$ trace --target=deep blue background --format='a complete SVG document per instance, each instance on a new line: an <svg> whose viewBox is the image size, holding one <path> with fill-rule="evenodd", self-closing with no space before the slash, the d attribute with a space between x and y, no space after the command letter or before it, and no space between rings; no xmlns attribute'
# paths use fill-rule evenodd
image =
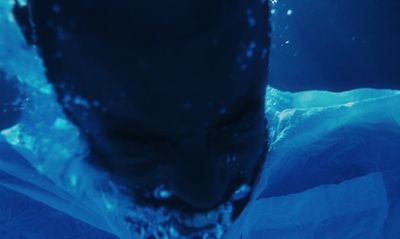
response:
<svg viewBox="0 0 400 239"><path fill-rule="evenodd" d="M313 89L319 89L339 91L363 87L400 89L400 1L396 0L304 0L300 1L292 0L278 0L273 7L276 12L272 14L273 26L273 46L271 54L270 77L270 84L278 89L294 91ZM287 14L289 9L293 10L292 15Z"/></svg>

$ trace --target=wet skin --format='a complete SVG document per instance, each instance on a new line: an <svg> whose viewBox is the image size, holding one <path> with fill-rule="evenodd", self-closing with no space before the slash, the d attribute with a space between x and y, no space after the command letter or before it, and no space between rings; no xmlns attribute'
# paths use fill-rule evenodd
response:
<svg viewBox="0 0 400 239"><path fill-rule="evenodd" d="M193 210L209 209L227 200L235 189L242 183L253 184L266 149L266 125L264 117L264 98L267 73L269 41L268 9L267 2L257 0L213 1L209 0L195 1L142 1L122 0L111 3L105 0L67 0L63 1L31 0L30 5L34 26L26 18L28 10L16 8L15 12L28 40L38 46L45 63L49 80L54 85L66 113L73 122L81 129L91 146L91 162L111 174L114 180L133 191L147 202L151 201L172 207L185 205ZM161 202L151 199L150 193L162 183L172 190L174 199ZM94 104L89 108L72 103L70 97L81 96Z"/></svg>

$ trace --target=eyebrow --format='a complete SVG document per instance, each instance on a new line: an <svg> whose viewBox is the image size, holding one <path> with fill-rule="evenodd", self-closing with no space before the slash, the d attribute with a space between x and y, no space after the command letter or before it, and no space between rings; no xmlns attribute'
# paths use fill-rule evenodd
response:
<svg viewBox="0 0 400 239"><path fill-rule="evenodd" d="M133 141L144 144L150 144L163 143L168 141L168 138L164 135L162 134L149 131L140 130L131 128L117 128L106 132L106 134L109 138L124 141Z"/></svg>
<svg viewBox="0 0 400 239"><path fill-rule="evenodd" d="M227 113L226 113L220 118L219 118L215 124L216 127L221 127L238 123L245 119L246 117L252 113L255 113L262 105L262 100L258 98L250 97L247 97L243 98L239 98Z"/></svg>

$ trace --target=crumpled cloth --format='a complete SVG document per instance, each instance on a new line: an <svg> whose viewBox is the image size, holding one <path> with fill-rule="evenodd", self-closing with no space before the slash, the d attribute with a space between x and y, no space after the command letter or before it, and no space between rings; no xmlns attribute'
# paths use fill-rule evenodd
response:
<svg viewBox="0 0 400 239"><path fill-rule="evenodd" d="M271 137L269 154L251 201L239 218L230 229L225 238L234 239L238 238L299 239L327 238L332 239L359 239L363 238L386 239L400 239L400 91L386 90L360 89L339 93L312 91L293 93L281 92L269 87L267 98L267 115Z"/></svg>

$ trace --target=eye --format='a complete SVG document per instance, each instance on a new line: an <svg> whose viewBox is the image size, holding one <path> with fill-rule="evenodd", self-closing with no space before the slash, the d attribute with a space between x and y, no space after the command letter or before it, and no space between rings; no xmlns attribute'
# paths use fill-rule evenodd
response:
<svg viewBox="0 0 400 239"><path fill-rule="evenodd" d="M107 132L107 136L111 139L115 139L115 140L128 142L135 143L139 145L143 145L155 143L161 143L166 141L167 139L163 135L157 134L150 132L146 132L137 130L133 130L128 128L129 127L128 125L126 129L114 129L110 131Z"/></svg>
<svg viewBox="0 0 400 239"><path fill-rule="evenodd" d="M135 145L140 146L144 146L162 144L166 142L166 138L161 135L155 134L150 132L146 132L133 130L128 128L129 127L128 125L126 129L120 129L109 131L107 133L107 137L117 142L124 142L129 144L133 146Z"/></svg>
<svg viewBox="0 0 400 239"><path fill-rule="evenodd" d="M163 158L168 152L170 147L170 143L168 139L162 135L147 132L133 131L128 129L126 130L115 130L108 132L107 136L109 140L111 140L114 147L118 149L121 153L123 158L124 157L130 158L130 161L139 163L144 161L153 160L157 158Z"/></svg>
<svg viewBox="0 0 400 239"><path fill-rule="evenodd" d="M154 168L155 170L159 164L158 161L151 158L145 158L140 159L134 158L126 158L124 159L120 159L119 162L114 164L114 165L118 165L125 171L129 173L127 174L132 176L134 175L140 177L144 176L149 175L153 172Z"/></svg>
<svg viewBox="0 0 400 239"><path fill-rule="evenodd" d="M240 132L248 130L252 128L255 123L257 119L258 114L262 108L261 101L252 99L245 99L247 100L242 100L237 104L229 111L222 116L215 124L215 128L221 131L235 131Z"/></svg>

